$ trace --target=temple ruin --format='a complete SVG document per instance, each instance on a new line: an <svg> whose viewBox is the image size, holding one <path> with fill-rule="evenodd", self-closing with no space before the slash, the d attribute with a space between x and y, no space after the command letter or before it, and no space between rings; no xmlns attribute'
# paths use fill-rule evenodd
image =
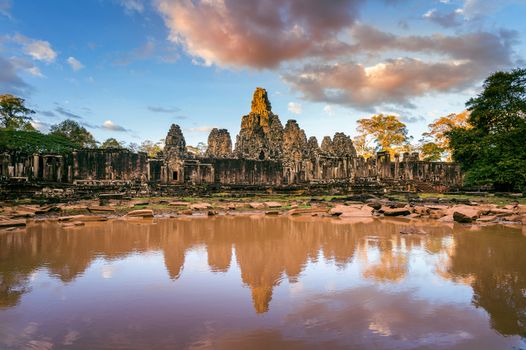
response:
<svg viewBox="0 0 526 350"><path fill-rule="evenodd" d="M358 155L350 137L341 132L336 133L333 137L325 136L320 145L315 137L308 138L305 132L295 120L289 120L283 125L278 116L274 114L265 89L257 88L253 96L250 113L242 117L240 131L236 138L234 149L230 133L225 129L213 129L208 138L208 148L204 155L196 155L187 151L186 142L181 128L177 125L171 126L166 137L164 150L152 159L144 153L134 153L125 149L80 149L64 155L0 153L0 178L3 184L17 182L82 185L111 185L120 184L182 188L186 186L207 185L217 188L226 187L233 188L250 187L275 188L332 188L339 187L350 191L371 188L379 189L388 188L404 190L443 191L461 187L463 177L457 163L420 161L418 153L396 154L393 160L388 152L379 152L376 156L366 159Z"/></svg>

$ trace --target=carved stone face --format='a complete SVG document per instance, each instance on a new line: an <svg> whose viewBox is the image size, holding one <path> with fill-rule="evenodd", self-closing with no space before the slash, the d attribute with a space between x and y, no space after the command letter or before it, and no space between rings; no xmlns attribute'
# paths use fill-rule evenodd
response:
<svg viewBox="0 0 526 350"><path fill-rule="evenodd" d="M209 135L208 140L208 145L206 155L210 157L224 158L230 156L232 152L232 143L231 138L229 132L225 129L220 129L214 128Z"/></svg>
<svg viewBox="0 0 526 350"><path fill-rule="evenodd" d="M186 155L186 142L183 133L178 125L172 124L172 125L166 137L165 142L165 153L167 158L174 157L182 157Z"/></svg>
<svg viewBox="0 0 526 350"><path fill-rule="evenodd" d="M271 111L271 105L268 99L267 92L264 88L256 88L256 90L254 93L251 108L251 113L257 114L257 115L261 116L260 121L260 126L267 127L269 123L269 116L272 112Z"/></svg>

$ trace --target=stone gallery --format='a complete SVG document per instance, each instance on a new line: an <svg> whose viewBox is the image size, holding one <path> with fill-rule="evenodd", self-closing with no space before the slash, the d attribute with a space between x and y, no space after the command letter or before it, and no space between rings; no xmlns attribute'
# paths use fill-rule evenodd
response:
<svg viewBox="0 0 526 350"><path fill-rule="evenodd" d="M196 155L188 152L181 128L177 125L171 126L166 137L164 150L155 157L150 159L145 153L136 153L123 149L81 149L64 155L50 154L0 154L0 178L11 181L81 184L135 183L182 186L209 184L219 186L257 186L274 187L331 186L342 185L353 188L377 187L429 191L444 191L461 186L462 178L459 165L453 163L420 161L418 153L395 154L393 160L388 152L380 152L374 157L366 159L357 155L351 137L338 131L333 137L325 136L320 145L315 137L308 138L295 120L288 120L284 127L278 116L274 114L265 89L258 87L254 93L250 113L242 117L240 131L236 138L234 149L230 133L225 129L213 129L208 138L208 148L204 155Z"/></svg>

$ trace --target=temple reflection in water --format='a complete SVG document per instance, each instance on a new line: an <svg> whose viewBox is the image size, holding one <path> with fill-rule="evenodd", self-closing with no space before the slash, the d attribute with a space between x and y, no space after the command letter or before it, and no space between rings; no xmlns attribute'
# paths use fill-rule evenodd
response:
<svg viewBox="0 0 526 350"><path fill-rule="evenodd" d="M266 313L271 305L273 291L285 278L293 283L299 280L307 264L323 259L343 268L350 263L356 263L360 270L361 278L378 283L396 283L407 277L409 264L409 252L419 251L437 258L436 274L451 281L472 285L473 293L472 303L485 309L491 317L492 328L505 335L524 335L526 331L526 253L526 240L517 229L501 227L483 227L473 232L459 226L446 226L435 223L422 223L428 235L400 235L400 230L406 223L399 221L374 220L354 221L302 218L273 218L259 217L220 217L201 219L160 219L153 222L134 222L118 220L100 224L93 223L78 229L63 229L55 223L35 223L28 227L26 232L5 232L0 235L0 309L16 306L29 290L31 274L44 267L51 275L66 283L80 277L95 259L115 260L141 252L162 252L167 273L170 279L177 280L184 274L185 259L190 250L206 247L208 269L215 273L227 272L235 263L239 268L242 283L251 289L253 307L257 313Z"/></svg>

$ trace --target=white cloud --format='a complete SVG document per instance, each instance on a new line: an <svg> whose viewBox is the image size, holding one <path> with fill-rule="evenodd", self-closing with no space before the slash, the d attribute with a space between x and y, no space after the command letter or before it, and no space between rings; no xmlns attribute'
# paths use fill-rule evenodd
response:
<svg viewBox="0 0 526 350"><path fill-rule="evenodd" d="M207 133L211 131L214 127L210 126L203 126L199 127L195 127L189 128L187 130L190 132L196 132Z"/></svg>
<svg viewBox="0 0 526 350"><path fill-rule="evenodd" d="M465 18L470 19L487 16L511 4L517 4L524 3L524 0L465 0L463 8L458 12L463 14Z"/></svg>
<svg viewBox="0 0 526 350"><path fill-rule="evenodd" d="M44 77L44 76L41 72L39 68L35 66L31 67L26 70L32 75L38 77Z"/></svg>
<svg viewBox="0 0 526 350"><path fill-rule="evenodd" d="M13 93L18 94L29 91L31 88L18 74L18 68L16 64L10 60L5 58L0 55L0 90Z"/></svg>
<svg viewBox="0 0 526 350"><path fill-rule="evenodd" d="M76 71L83 69L85 66L79 61L75 58L70 56L67 60L67 62L75 72Z"/></svg>
<svg viewBox="0 0 526 350"><path fill-rule="evenodd" d="M144 10L144 5L142 1L140 0L120 0L119 2L122 7L124 7L125 11L130 14L134 12L142 13Z"/></svg>
<svg viewBox="0 0 526 350"><path fill-rule="evenodd" d="M364 0L343 0L328 2L317 0L235 0L231 1L219 0L182 1L164 0L156 0L156 5L170 31L169 40L180 46L193 58L193 62L207 66L214 64L225 67L278 68L282 62L309 57L320 57L329 58L346 50L347 44L339 40L337 34L352 26ZM202 24L206 18L206 25Z"/></svg>
<svg viewBox="0 0 526 350"><path fill-rule="evenodd" d="M181 110L177 107L172 107L154 106L148 106L147 109L152 112L158 113L162 113L171 114L179 112Z"/></svg>
<svg viewBox="0 0 526 350"><path fill-rule="evenodd" d="M423 16L423 17L428 18L432 17L433 15L436 11L436 9L431 9L427 11Z"/></svg>
<svg viewBox="0 0 526 350"><path fill-rule="evenodd" d="M373 113L378 107L402 106L406 108L415 108L413 102L416 97L425 96L436 93L464 91L480 81L490 72L515 65L515 46L520 35L517 31L501 30L495 33L487 32L476 32L461 34L454 36L437 35L425 36L399 36L381 31L373 27L362 24L354 27L351 33L355 41L352 51L361 54L366 53L379 56L383 53L398 51L406 52L407 56L394 59L388 58L368 66L353 60L341 60L337 62L309 63L298 69L282 74L283 80L291 86L293 90L303 93L302 99L333 105L342 105ZM420 53L441 55L439 60L428 60L424 57L406 57Z"/></svg>
<svg viewBox="0 0 526 350"><path fill-rule="evenodd" d="M35 66L31 61L21 57L16 57L14 56L10 58L11 63L18 69L23 70L36 77L44 77L44 76L40 70L39 67Z"/></svg>
<svg viewBox="0 0 526 350"><path fill-rule="evenodd" d="M330 105L326 105L323 109L324 113L330 116L334 115L334 111L332 106Z"/></svg>
<svg viewBox="0 0 526 350"><path fill-rule="evenodd" d="M459 26L463 23L459 20L459 17L462 13L462 9L458 9L454 11L444 13L440 12L435 9L431 9L423 15L423 17L443 27L447 28Z"/></svg>
<svg viewBox="0 0 526 350"><path fill-rule="evenodd" d="M110 279L112 278L115 271L115 267L110 265L103 265L102 268L101 274L104 279Z"/></svg>
<svg viewBox="0 0 526 350"><path fill-rule="evenodd" d="M42 132L46 132L49 131L51 125L48 123L35 119L30 122L30 123L34 128Z"/></svg>
<svg viewBox="0 0 526 350"><path fill-rule="evenodd" d="M127 129L121 126L116 124L113 121L109 120L105 120L101 128L112 131L116 131L123 132L128 131Z"/></svg>
<svg viewBox="0 0 526 350"><path fill-rule="evenodd" d="M51 63L55 61L57 54L52 48L50 43L48 41L32 39L19 34L16 34L13 39L16 42L23 46L22 47L23 51L34 59L39 61L43 61L47 63Z"/></svg>
<svg viewBox="0 0 526 350"><path fill-rule="evenodd" d="M295 114L299 114L298 115L302 113L302 108L301 104L293 102L289 102L288 105L288 109L291 113Z"/></svg>

